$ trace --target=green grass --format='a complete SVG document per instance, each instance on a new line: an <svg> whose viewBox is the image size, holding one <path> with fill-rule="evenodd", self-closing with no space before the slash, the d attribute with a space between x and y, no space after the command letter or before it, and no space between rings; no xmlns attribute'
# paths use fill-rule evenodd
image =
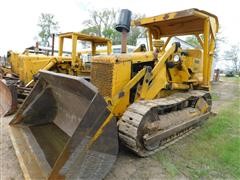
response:
<svg viewBox="0 0 240 180"><path fill-rule="evenodd" d="M218 93L214 92L211 92L211 96L213 101L216 101L220 99L220 95L219 97Z"/></svg>
<svg viewBox="0 0 240 180"><path fill-rule="evenodd" d="M189 136L166 149L157 153L153 156L165 169L168 174L173 178L183 175L191 179L200 179L198 178L209 179L217 178L226 179L240 179L240 108L239 106L240 90L236 88L235 94L238 99L231 102L231 104L220 111L217 116L211 118L199 129Z"/></svg>
<svg viewBox="0 0 240 180"><path fill-rule="evenodd" d="M220 80L228 81L237 82L235 83L240 83L240 77L227 77L223 76L219 78L221 79Z"/></svg>

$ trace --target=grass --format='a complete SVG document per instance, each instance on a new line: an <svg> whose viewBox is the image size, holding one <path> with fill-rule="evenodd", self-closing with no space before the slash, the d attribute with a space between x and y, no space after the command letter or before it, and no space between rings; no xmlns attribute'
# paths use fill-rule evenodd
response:
<svg viewBox="0 0 240 180"><path fill-rule="evenodd" d="M227 77L223 76L219 79L226 81L232 81L238 83L240 82L240 77Z"/></svg>
<svg viewBox="0 0 240 180"><path fill-rule="evenodd" d="M235 90L236 100L231 101L230 105L221 110L217 116L211 118L199 129L189 136L175 144L164 150L155 154L153 158L157 160L165 169L168 174L174 179L183 175L191 179L228 179L240 179L240 108L239 106L240 90L239 88ZM239 78L232 80L239 83Z"/></svg>
<svg viewBox="0 0 240 180"><path fill-rule="evenodd" d="M211 92L211 96L213 101L216 101L220 99L220 98L219 94L215 92Z"/></svg>

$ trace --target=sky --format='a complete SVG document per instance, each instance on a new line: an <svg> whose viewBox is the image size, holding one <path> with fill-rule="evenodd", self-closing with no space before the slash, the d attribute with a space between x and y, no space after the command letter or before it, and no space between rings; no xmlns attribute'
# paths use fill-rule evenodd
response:
<svg viewBox="0 0 240 180"><path fill-rule="evenodd" d="M240 6L237 0L181 0L149 0L145 1L141 0L84 0L9 0L1 0L0 5L1 9L0 10L0 55L4 55L9 50L21 52L27 47L34 45L38 35L39 29L37 25L41 13L49 13L54 14L56 19L59 23L60 28L59 32L78 31L84 28L82 22L89 18L89 11L94 10L100 10L106 8L112 8L119 9L126 8L131 10L132 12L144 14L147 16L152 16L170 12L192 8L196 8L210 12L218 16L221 28L222 34L227 40L225 44L231 44L240 43L240 37L238 33L240 29L240 15L239 8ZM223 50L228 46L222 46Z"/></svg>

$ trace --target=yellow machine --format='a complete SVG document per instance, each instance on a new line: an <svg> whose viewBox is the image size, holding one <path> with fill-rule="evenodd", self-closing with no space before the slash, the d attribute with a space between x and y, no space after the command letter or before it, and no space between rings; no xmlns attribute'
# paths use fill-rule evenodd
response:
<svg viewBox="0 0 240 180"><path fill-rule="evenodd" d="M91 55L96 56L97 46L107 46L107 54L111 54L112 48L111 41L105 38L94 36L84 34L75 32L69 32L67 33L63 33L59 34L59 45L58 56L48 56L40 54L32 54L24 53L26 54L21 54L10 52L9 56L9 60L11 64L12 71L16 74L19 75L19 79L26 85L28 83L32 80L34 75L37 74L40 69L48 70L52 68L54 71L67 74L76 75L90 75L90 69L85 67L85 65L81 59L81 52L77 52L77 46L79 41L90 42L92 46L92 50ZM72 47L71 56L63 55L64 51L64 39L66 42L66 39L71 39Z"/></svg>
<svg viewBox="0 0 240 180"><path fill-rule="evenodd" d="M89 83L84 78L44 71L40 71L40 77L35 87L13 119L10 124L10 135L23 172L26 179L101 179L108 173L116 159L118 152L118 144L119 140L127 147L143 158L171 144L198 126L209 117L211 106L211 97L208 91L210 87L209 81L215 40L218 29L218 20L216 16L207 12L196 9L191 9L132 21L133 25L142 26L148 29L150 51L116 55L109 55L94 57L92 61L91 78ZM173 43L170 48L166 48L172 36L196 35L203 49L182 50L180 43ZM126 35L129 30L131 11L122 9L116 29L122 33L123 53L126 49ZM162 42L163 37L167 37L166 43ZM203 39L198 36L203 34Z"/></svg>
<svg viewBox="0 0 240 180"><path fill-rule="evenodd" d="M0 116L4 114L10 114L16 111L17 105L17 97L19 97L18 101L22 102L31 89L29 87L33 86L34 76L36 76L40 69L44 70L48 70L60 73L68 74L76 76L90 76L90 66L82 61L82 53L77 51L77 46L80 41L85 42L91 42L91 50L90 54L93 56L97 55L97 46L106 46L106 50L107 54L111 54L112 50L112 45L110 40L105 38L74 32L68 32L59 34L59 45L58 56L47 56L43 54L36 54L25 52L23 54L15 53L11 51L8 52L8 58L11 65L11 72L15 76L5 76L2 82L0 79L0 91L1 89L0 98L2 99L0 105ZM70 56L64 55L64 39L66 42L67 38L71 40L72 47ZM3 70L7 73L4 74L11 74Z"/></svg>

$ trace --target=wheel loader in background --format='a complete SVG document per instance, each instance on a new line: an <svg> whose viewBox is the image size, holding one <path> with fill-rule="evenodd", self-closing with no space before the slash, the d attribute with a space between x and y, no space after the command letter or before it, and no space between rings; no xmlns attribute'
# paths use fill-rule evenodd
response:
<svg viewBox="0 0 240 180"><path fill-rule="evenodd" d="M6 114L10 114L15 112L17 108L18 103L22 103L31 90L34 83L34 78L38 73L40 69L44 70L48 70L60 73L69 74L76 76L90 76L90 67L87 63L83 61L83 52L78 52L77 46L79 42L91 42L91 51L90 55L94 56L98 54L97 47L100 46L105 46L107 55L112 53L112 44L109 39L75 32L69 32L67 33L62 33L58 35L59 39L59 45L58 56L47 56L43 54L38 54L30 53L26 52L22 54L15 53L11 51L8 52L8 59L11 65L11 69L1 68L2 80L0 76L0 117ZM64 55L64 44L66 47L66 43L63 42L70 38L71 42L72 48L70 56Z"/></svg>
<svg viewBox="0 0 240 180"><path fill-rule="evenodd" d="M109 172L117 157L120 142L141 157L146 157L161 149L165 148L193 130L209 117L211 109L210 85L209 81L216 36L218 29L218 20L216 16L207 12L195 8L131 21L133 25L147 27L150 50L146 52L126 53L118 55L111 55L97 56L92 59L91 76L90 82L83 77L78 77L46 71L40 71L40 76L35 86L10 123L10 135L25 178L30 179L102 179ZM167 46L172 36L196 35L203 49L194 49L182 50L180 43L174 43L167 50ZM122 51L125 52L126 36L130 29L131 11L122 9L116 29L122 33ZM165 43L161 40L167 36Z"/></svg>

